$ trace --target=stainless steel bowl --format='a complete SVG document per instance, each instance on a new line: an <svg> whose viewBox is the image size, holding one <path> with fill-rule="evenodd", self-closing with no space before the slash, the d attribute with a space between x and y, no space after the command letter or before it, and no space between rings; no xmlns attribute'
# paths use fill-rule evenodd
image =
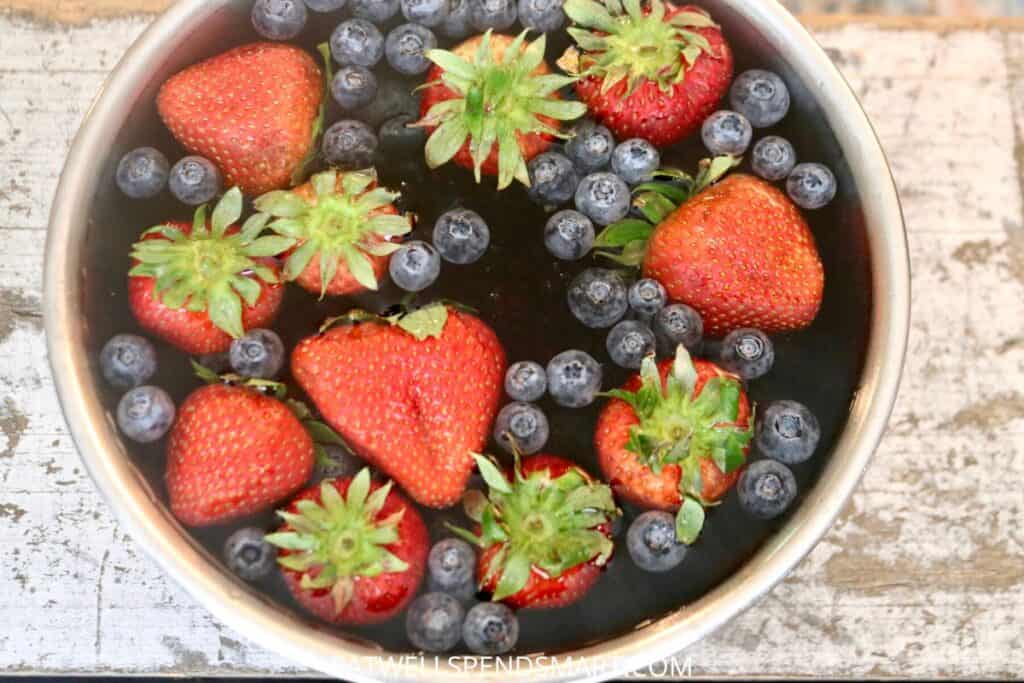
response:
<svg viewBox="0 0 1024 683"><path fill-rule="evenodd" d="M315 628L235 581L177 524L129 458L97 390L85 302L95 294L90 286L92 269L107 267L96 256L97 223L113 215L112 170L128 139L142 127L137 111L151 105L157 88L173 71L226 47L223 40L245 17L252 0L181 0L151 26L124 57L98 97L71 150L52 211L46 252L45 315L50 359L59 396L73 436L90 473L129 533L167 572L224 623L264 647L311 668L355 681L454 681L486 679L552 681L609 678L681 651L747 608L790 571L828 529L860 479L883 432L896 396L906 345L909 316L908 253L898 199L883 152L857 100L827 56L792 16L773 0L703 0L702 4L723 24L733 43L761 63L782 72L792 87L797 108L814 113L824 136L830 134L843 183L856 188L851 205L865 262L870 264L873 305L863 370L844 429L818 481L788 522L734 575L698 601L627 634L565 654L577 658L595 657L592 669L539 664L484 674L441 660L438 666L393 662L383 671L375 646Z"/></svg>

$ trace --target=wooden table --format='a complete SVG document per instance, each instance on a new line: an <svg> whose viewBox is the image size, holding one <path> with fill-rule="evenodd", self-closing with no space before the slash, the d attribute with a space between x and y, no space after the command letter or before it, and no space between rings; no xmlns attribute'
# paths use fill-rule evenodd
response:
<svg viewBox="0 0 1024 683"><path fill-rule="evenodd" d="M685 653L696 676L946 677L1019 676L1024 672L1024 329L1024 188L1024 35L1012 21L994 24L891 21L868 23L811 22L867 107L891 157L906 211L914 269L914 318L904 387L887 436L862 486L831 533L784 583L724 631ZM155 9L167 0L7 0L0 7L34 8L38 15L0 14L0 245L0 549L0 673L296 674L290 663L240 640L164 577L117 526L83 470L60 415L45 358L40 306L40 267L49 205L66 149L105 75L149 18L124 14L125 8Z"/></svg>

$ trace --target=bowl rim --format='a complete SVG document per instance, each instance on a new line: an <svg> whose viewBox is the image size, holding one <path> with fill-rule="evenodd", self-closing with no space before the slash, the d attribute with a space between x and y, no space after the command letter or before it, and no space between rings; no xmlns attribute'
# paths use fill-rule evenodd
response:
<svg viewBox="0 0 1024 683"><path fill-rule="evenodd" d="M46 246L44 282L44 316L48 354L57 392L70 432L87 469L124 528L156 563L220 621L259 645L307 667L358 682L515 680L547 682L602 680L628 673L682 651L752 605L795 566L829 529L860 480L882 436L894 404L902 372L910 321L910 268L906 234L894 181L874 130L846 81L814 39L776 0L719 0L720 4L756 26L803 81L817 90L817 99L847 159L859 189L869 240L873 297L870 335L861 381L851 403L849 419L818 482L792 517L741 569L697 601L629 633L567 653L562 658L504 669L476 670L466 662L441 657L437 666L401 658L381 660L381 650L315 627L274 607L268 599L241 585L213 563L209 553L193 541L157 500L150 486L131 464L110 416L93 393L84 390L93 382L80 312L81 288L81 250L73 248L85 234L88 210L100 179L104 147L118 132L115 122L144 76L170 54L176 36L185 34L232 0L179 0L144 31L112 72L89 111L72 146L52 206Z"/></svg>

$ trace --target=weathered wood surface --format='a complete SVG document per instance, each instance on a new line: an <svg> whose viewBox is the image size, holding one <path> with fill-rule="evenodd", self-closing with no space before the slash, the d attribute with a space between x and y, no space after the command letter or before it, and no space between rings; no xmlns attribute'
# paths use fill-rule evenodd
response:
<svg viewBox="0 0 1024 683"><path fill-rule="evenodd" d="M914 270L914 322L905 380L890 430L859 491L832 532L784 583L729 628L688 652L696 675L995 677L1024 674L1024 510L1020 486L1024 478L1024 199L1024 34L998 30L895 30L854 24L818 32L865 103L892 159L907 214ZM0 672L174 673L183 675L294 673L289 662L243 642L165 578L118 527L84 473L59 413L46 362L40 320L40 267L48 208L67 144L107 72L147 20L127 17L68 25L0 15L0 245L0 548ZM68 9L76 2L27 3Z"/></svg>

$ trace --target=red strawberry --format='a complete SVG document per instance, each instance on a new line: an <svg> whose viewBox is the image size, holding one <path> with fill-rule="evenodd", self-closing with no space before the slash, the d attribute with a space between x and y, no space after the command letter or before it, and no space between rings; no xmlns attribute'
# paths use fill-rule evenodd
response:
<svg viewBox="0 0 1024 683"><path fill-rule="evenodd" d="M314 176L311 181L290 192L275 191L258 198L254 204L258 210L276 218L268 227L283 236L297 240L297 244L287 258L284 269L285 279L297 281L303 288L320 295L341 296L377 288L388 267L389 255L400 247L390 240L412 231L409 217L399 216L394 204L399 194L377 187L376 171L344 173L329 171Z"/></svg>
<svg viewBox="0 0 1024 683"><path fill-rule="evenodd" d="M753 327L770 334L804 328L814 321L823 300L824 270L814 238L800 210L777 188L753 176L739 174L730 176L686 202L659 224L649 241L643 264L644 275L661 281L672 300L689 304L702 315L707 335L722 336L737 328Z"/></svg>
<svg viewBox="0 0 1024 683"><path fill-rule="evenodd" d="M688 304L702 315L706 335L719 338L738 328L756 328L770 334L804 328L813 322L824 298L824 269L812 234L799 208L775 187L753 176L737 174L713 184L739 161L727 156L702 162L700 173L695 179L676 169L661 171L683 184L648 183L634 202L650 223L631 218L609 226L596 240L597 247L623 247L622 254L601 253L629 266L642 266L644 275L662 282L671 301Z"/></svg>
<svg viewBox="0 0 1024 683"><path fill-rule="evenodd" d="M595 480L572 462L553 455L537 455L517 463L512 472L504 473L491 461L481 456L475 456L482 474L490 489L489 497L467 495L467 512L480 526L476 535L460 530L459 535L483 549L477 566L480 588L492 594L492 600L504 602L514 608L554 608L567 606L581 599L596 583L613 550L611 522L619 513L609 487Z"/></svg>
<svg viewBox="0 0 1024 683"><path fill-rule="evenodd" d="M581 74L576 90L593 115L621 140L641 137L660 147L667 147L691 135L716 108L729 87L733 72L733 55L719 28L703 10L691 5L679 7L670 2L653 0L643 9L639 0L603 4L592 0L566 0L565 12L579 27L569 29L583 53L573 48L559 62L568 72Z"/></svg>
<svg viewBox="0 0 1024 683"><path fill-rule="evenodd" d="M256 195L288 186L303 169L306 159L314 149L321 127L325 88L322 73L310 55L297 47L274 43L256 43L239 47L188 68L169 79L160 90L157 101L160 116L177 140L191 152L209 158L219 166L229 186L238 186L247 194Z"/></svg>
<svg viewBox="0 0 1024 683"><path fill-rule="evenodd" d="M578 118L586 112L585 104L561 101L559 89L574 82L574 78L552 74L544 59L546 40L544 36L529 45L525 44L525 32L516 37L489 33L466 40L449 52L434 49L427 55L435 64L428 75L421 102L421 124L433 132L426 146L426 160L432 169L453 160L463 167L474 170L479 183L481 174L498 175L498 189L505 189L516 179L529 187L528 161L549 148L562 122Z"/></svg>
<svg viewBox="0 0 1024 683"><path fill-rule="evenodd" d="M310 612L325 621L336 624L367 624L385 621L400 612L415 595L423 577L429 546L427 529L416 509L388 483L372 482L368 469L363 469L353 478L326 481L303 492L278 514L286 521L278 532L267 536L267 541L282 549L278 559L287 586L297 601Z"/></svg>
<svg viewBox="0 0 1024 683"><path fill-rule="evenodd" d="M250 387L213 384L194 391L181 406L168 442L166 480L172 512L184 523L194 527L221 524L265 510L294 493L309 480L314 464L314 442L304 425L285 403Z"/></svg>
<svg viewBox="0 0 1024 683"><path fill-rule="evenodd" d="M360 456L396 480L415 501L430 507L447 507L459 501L474 465L471 454L485 447L501 396L506 363L505 352L493 331L473 315L435 304L399 319L386 320L359 313L350 314L349 319L362 322L338 326L301 342L293 352L291 365L294 378L310 396L325 419Z"/></svg>
<svg viewBox="0 0 1024 683"><path fill-rule="evenodd" d="M225 194L208 222L205 206L198 210L193 224L170 222L146 231L133 248L132 256L134 264L129 274L129 304L138 322L143 328L188 353L198 355L227 351L233 337L240 337L249 329L269 326L276 317L283 295L276 263L268 258L289 248L295 241L275 236L259 237L267 218L256 216L239 229L233 224L241 217L242 199L240 191L235 189Z"/></svg>
<svg viewBox="0 0 1024 683"><path fill-rule="evenodd" d="M640 374L631 378L621 390L610 392L613 398L600 413L595 435L595 445L601 469L617 495L640 507L667 510L680 510L676 525L680 540L689 543L696 539L704 520L703 507L721 499L739 477L753 433L750 405L739 379L706 360L692 361L685 348L680 347L676 360L656 364L653 357L646 359Z"/></svg>

